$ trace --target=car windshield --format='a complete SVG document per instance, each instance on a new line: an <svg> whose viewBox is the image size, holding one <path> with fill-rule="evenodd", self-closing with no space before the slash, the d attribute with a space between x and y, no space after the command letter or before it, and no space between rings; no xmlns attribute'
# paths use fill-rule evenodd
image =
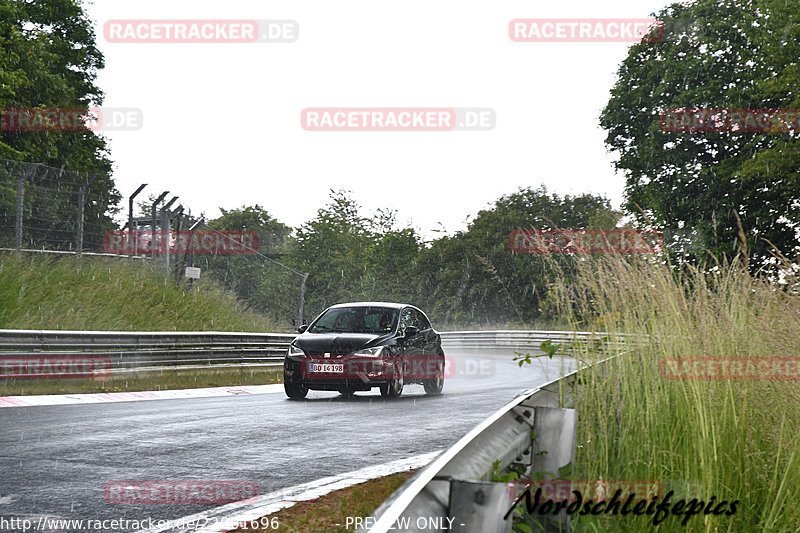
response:
<svg viewBox="0 0 800 533"><path fill-rule="evenodd" d="M363 333L380 335L394 331L397 322L399 313L397 309L381 307L348 307L329 309L307 330L311 333Z"/></svg>

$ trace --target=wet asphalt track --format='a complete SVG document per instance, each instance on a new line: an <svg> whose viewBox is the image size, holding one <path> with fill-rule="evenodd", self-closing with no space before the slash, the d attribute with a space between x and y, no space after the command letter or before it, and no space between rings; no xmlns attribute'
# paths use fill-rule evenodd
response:
<svg viewBox="0 0 800 533"><path fill-rule="evenodd" d="M445 448L521 391L558 377L566 361L537 359L531 367L519 368L512 360L512 352L496 352L492 355L449 354L455 363L441 397L426 397L420 385L407 386L399 400L383 400L376 389L345 400L336 393L312 391L304 402L289 402L282 393L231 397L0 409L0 517L38 519L42 516L93 519L176 519L217 505L127 505L105 503L102 486L113 480L244 480L256 482L261 494L328 476Z"/></svg>

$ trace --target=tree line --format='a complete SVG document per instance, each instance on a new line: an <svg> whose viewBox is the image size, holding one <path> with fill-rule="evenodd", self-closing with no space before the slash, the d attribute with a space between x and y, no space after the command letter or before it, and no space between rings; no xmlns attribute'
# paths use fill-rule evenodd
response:
<svg viewBox="0 0 800 533"><path fill-rule="evenodd" d="M255 230L259 232L262 253L300 272L308 272L306 299L307 319L330 305L346 301L400 301L419 305L443 324L524 324L554 318L555 312L547 301L548 278L556 269L569 273L572 257L564 254L551 255L511 253L508 234L515 228L535 228L541 230L563 228L612 229L618 224L621 214L613 209L607 199L596 195L560 196L541 187L521 189L498 199L490 208L480 211L464 231L427 241L413 228L398 226L394 211L380 210L366 215L346 191L331 191L329 201L311 220L292 230L258 205L223 211L221 216L209 222L209 226L221 230ZM299 297L296 289L299 279L252 256L210 258L207 263L209 274L232 290L251 306L263 312L283 314L277 318L291 318Z"/></svg>
<svg viewBox="0 0 800 533"><path fill-rule="evenodd" d="M289 228L256 205L226 211L210 224L231 230L248 223L264 231L264 255L286 263L300 272L309 272L308 289L309 313L341 300L384 298L414 301L448 321L528 321L547 316L546 266L541 257L509 254L504 239L513 228L583 227L594 228L614 227L622 215L637 228L687 232L693 244L682 259L712 265L743 253L755 274L795 259L800 251L800 127L757 131L715 130L671 130L663 125L664 114L676 110L707 109L800 110L798 58L800 54L800 3L781 0L699 0L673 3L654 15L663 25L659 38L649 38L630 47L598 122L607 131L606 146L615 155L615 167L627 178L622 213L615 213L605 199L591 195L559 197L543 189L527 188L498 199L493 208L480 212L465 231L425 243L413 229L397 227L393 213L381 212L365 216L346 194L337 191L313 219L298 228ZM0 112L21 108L61 108L86 110L102 104L103 94L94 81L105 60L96 45L95 29L78 0L0 0ZM115 227L113 220L121 198L114 185L111 156L105 138L92 131L18 131L6 126L0 130L0 158L39 163L97 176L87 194L86 232L97 235ZM224 283L257 308L263 308L272 290L272 301L297 299L287 279L258 274L266 269L238 258L216 266ZM14 181L0 173L0 220L13 219ZM46 213L55 222L40 231L56 233L58 212Z"/></svg>

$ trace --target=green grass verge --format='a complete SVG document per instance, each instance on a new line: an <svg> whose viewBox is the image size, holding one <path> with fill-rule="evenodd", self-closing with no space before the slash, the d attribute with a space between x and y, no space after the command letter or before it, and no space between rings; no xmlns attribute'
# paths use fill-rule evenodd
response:
<svg viewBox="0 0 800 533"><path fill-rule="evenodd" d="M336 491L311 501L297 503L296 505L255 521L253 527L247 526L234 530L238 533L251 532L268 532L295 533L318 532L342 533L354 530L353 526L346 528L348 517L367 517L409 478L416 472L409 471L371 480L361 484ZM271 529L268 525L274 519L278 529Z"/></svg>
<svg viewBox="0 0 800 533"><path fill-rule="evenodd" d="M706 503L739 500L736 513L732 516L701 513L690 518L671 515L656 529L651 516L573 516L574 531L614 531L795 532L800 530L800 381L708 379L702 380L667 379L658 364L666 358L697 356L751 357L800 356L800 297L752 278L742 266L720 267L710 274L691 268L676 269L644 260L607 258L582 261L578 265L578 282L571 287L556 281L554 288L561 293L562 312L579 329L598 329L648 335L642 342L628 346L609 366L607 376L588 369L576 407L578 414L578 446L571 478L586 480L658 480L664 491L675 490L672 501L697 499ZM599 355L587 351L580 356L590 361Z"/></svg>
<svg viewBox="0 0 800 533"><path fill-rule="evenodd" d="M11 379L0 380L0 396L89 393L130 392L162 390L173 390L195 388L254 385L282 383L282 369L256 367L232 368L209 368L209 369L171 370L123 374L105 379Z"/></svg>
<svg viewBox="0 0 800 533"><path fill-rule="evenodd" d="M145 261L94 257L45 257L35 254L19 254L0 251L0 329L114 330L121 331L217 331L272 332L288 331L288 324L280 324L243 306L232 294L208 280L201 280L192 288L165 281L163 271L158 266Z"/></svg>

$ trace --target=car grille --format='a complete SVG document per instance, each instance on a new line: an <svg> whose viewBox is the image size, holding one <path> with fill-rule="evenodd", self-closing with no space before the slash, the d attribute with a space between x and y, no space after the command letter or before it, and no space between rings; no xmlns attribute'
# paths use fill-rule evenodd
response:
<svg viewBox="0 0 800 533"><path fill-rule="evenodd" d="M324 352L307 352L308 356L315 359L338 359L342 358L345 354L330 354L329 357L325 357Z"/></svg>

